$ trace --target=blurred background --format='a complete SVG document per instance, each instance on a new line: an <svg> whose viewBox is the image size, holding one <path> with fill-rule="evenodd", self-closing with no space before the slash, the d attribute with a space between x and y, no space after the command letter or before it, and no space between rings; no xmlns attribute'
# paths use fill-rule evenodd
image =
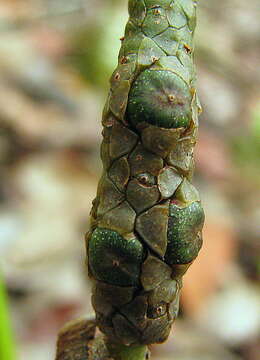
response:
<svg viewBox="0 0 260 360"><path fill-rule="evenodd" d="M0 0L0 255L2 284L0 288L0 340L1 360L20 359L54 360L56 333L67 320L92 312L90 301L90 289L85 266L84 234L88 228L88 218L101 170L99 151L101 139L101 114L108 88L108 79L116 65L120 41L127 18L127 0ZM195 182L202 198L206 214L204 233L204 246L198 259L184 278L180 315L168 342L153 349L153 359L168 360L258 360L260 356L260 293L259 288L260 268L259 227L260 219L260 172L259 168L260 150L260 6L258 0L200 1L196 37L196 61L198 72L198 89L204 111L200 118L199 140L196 149L196 167ZM4 283L8 297L9 320L5 315Z"/></svg>

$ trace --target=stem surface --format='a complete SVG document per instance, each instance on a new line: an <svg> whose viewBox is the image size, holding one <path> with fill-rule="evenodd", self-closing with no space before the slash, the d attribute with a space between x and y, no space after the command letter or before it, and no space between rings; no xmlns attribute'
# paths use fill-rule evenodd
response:
<svg viewBox="0 0 260 360"><path fill-rule="evenodd" d="M146 345L135 345L129 346L118 344L114 344L112 345L108 345L109 350L111 354L115 360L144 360L148 358L149 351Z"/></svg>

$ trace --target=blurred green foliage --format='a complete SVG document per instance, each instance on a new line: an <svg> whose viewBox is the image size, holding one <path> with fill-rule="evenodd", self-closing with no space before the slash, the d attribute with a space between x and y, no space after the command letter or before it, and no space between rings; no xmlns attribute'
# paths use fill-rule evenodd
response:
<svg viewBox="0 0 260 360"><path fill-rule="evenodd" d="M248 132L244 131L239 135L234 138L231 144L232 149L233 157L237 165L245 171L246 175L254 180L254 182L260 183L260 171L259 167L260 151L260 104L253 109L252 113L252 117L248 128Z"/></svg>
<svg viewBox="0 0 260 360"><path fill-rule="evenodd" d="M3 280L0 273L0 359L3 360L15 360L14 342L13 342L11 326L10 321L8 310L7 302L7 298L4 285Z"/></svg>
<svg viewBox="0 0 260 360"><path fill-rule="evenodd" d="M111 2L111 1L104 5L103 9L95 19L96 20L76 30L70 37L70 52L67 58L69 62L79 73L84 80L95 86L102 87L106 91L108 88L108 80L116 66L117 60L117 56L120 46L120 39L123 35L122 29L123 29L128 15L125 7L118 7L117 2Z"/></svg>

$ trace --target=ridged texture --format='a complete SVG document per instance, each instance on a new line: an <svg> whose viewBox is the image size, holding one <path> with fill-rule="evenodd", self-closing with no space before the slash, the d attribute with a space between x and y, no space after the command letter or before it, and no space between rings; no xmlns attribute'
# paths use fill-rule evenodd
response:
<svg viewBox="0 0 260 360"><path fill-rule="evenodd" d="M196 2L191 0L129 0L129 17L120 51L118 65L110 80L111 86L103 114L103 141L101 147L101 156L104 168L91 214L91 228L87 236L87 246L89 274L93 282L92 300L98 326L112 341L127 344L151 344L165 341L178 312L179 294L181 286L181 278L197 255L202 244L201 233L204 220L204 214L197 191L191 183L193 171L193 151L197 136L199 104L195 88L195 73L193 61L193 34L196 22Z"/></svg>

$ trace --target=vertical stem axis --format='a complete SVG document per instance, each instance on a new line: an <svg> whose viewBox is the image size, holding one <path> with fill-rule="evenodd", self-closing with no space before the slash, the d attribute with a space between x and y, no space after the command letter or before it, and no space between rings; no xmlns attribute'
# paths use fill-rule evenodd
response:
<svg viewBox="0 0 260 360"><path fill-rule="evenodd" d="M195 85L195 72L193 60L193 36L196 23L196 2L192 0L129 0L129 17L118 58L118 65L110 79L110 89L103 113L103 141L101 147L103 170L91 213L91 226L86 238L89 274L93 284L92 304L96 313L97 325L111 343L129 346L148 345L165 341L177 316L182 277L197 256L202 244L201 233L204 221L204 214L198 193L191 182L194 168L193 151L197 139L199 105ZM123 347L122 355L128 348Z"/></svg>
<svg viewBox="0 0 260 360"><path fill-rule="evenodd" d="M103 113L103 141L101 145L101 155L103 170L91 212L91 225L86 240L89 276L92 282L92 302L96 315L96 324L105 337L95 338L94 333L88 344L87 359L93 359L144 360L147 356L147 345L166 341L177 315L183 276L197 256L202 245L202 231L204 216L198 192L191 183L194 167L193 153L198 131L198 114L201 110L195 87L196 74L193 61L194 44L193 37L196 24L196 0L129 0L129 17L118 58L118 65L110 79L110 89Z"/></svg>
<svg viewBox="0 0 260 360"><path fill-rule="evenodd" d="M112 357L116 360L144 360L148 359L149 355L148 349L147 346L143 345L136 345L128 346L119 344L116 344L112 345L108 345L109 351Z"/></svg>

